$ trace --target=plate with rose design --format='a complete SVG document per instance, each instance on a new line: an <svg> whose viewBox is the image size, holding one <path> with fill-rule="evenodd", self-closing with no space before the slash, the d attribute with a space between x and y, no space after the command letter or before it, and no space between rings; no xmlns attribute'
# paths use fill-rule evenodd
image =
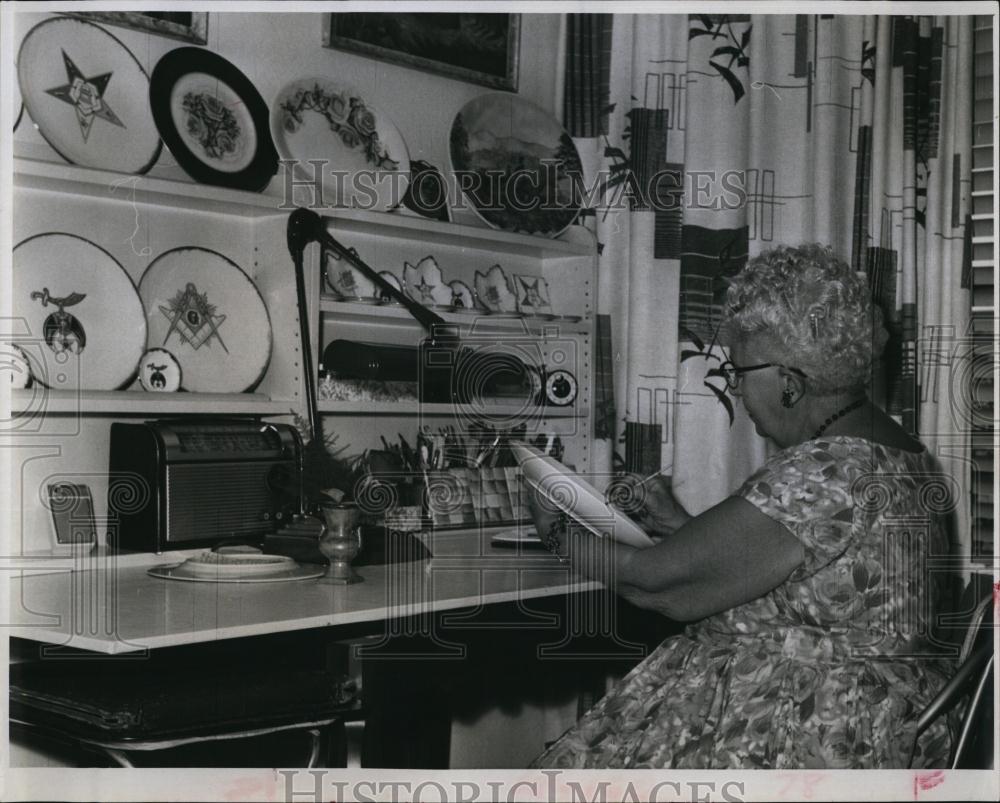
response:
<svg viewBox="0 0 1000 803"><path fill-rule="evenodd" d="M253 191L263 190L277 170L278 158L268 127L268 112L265 102L247 77L232 63L210 51L194 47L182 47L171 51L161 58L154 69L150 83L149 98L155 122L162 138L180 166L197 182Z"/></svg>
<svg viewBox="0 0 1000 803"><path fill-rule="evenodd" d="M272 105L270 121L272 137L282 158L291 162L295 177L310 185L317 177L321 178L322 198L317 198L313 186L304 186L308 196L295 201L324 206L338 206L381 211L393 209L402 203L409 182L410 160L404 139L390 119L382 112L372 107L359 92L324 78L304 78L289 83L280 91Z"/></svg>

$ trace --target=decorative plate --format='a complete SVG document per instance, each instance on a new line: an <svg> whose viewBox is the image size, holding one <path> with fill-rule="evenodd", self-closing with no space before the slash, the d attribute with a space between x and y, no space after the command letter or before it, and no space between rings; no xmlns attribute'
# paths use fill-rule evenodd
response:
<svg viewBox="0 0 1000 803"><path fill-rule="evenodd" d="M16 131L23 117L24 107L19 85L17 80L12 80L13 92L13 98L12 107L15 111L15 118L12 131Z"/></svg>
<svg viewBox="0 0 1000 803"><path fill-rule="evenodd" d="M273 139L282 158L295 161L294 170L299 179L311 181L315 171L322 174L323 199L315 198L315 203L322 206L351 206L364 209L389 210L401 204L407 188L410 162L407 149L402 136L387 116L367 105L359 93L321 77L295 80L280 91L272 105L270 123ZM309 160L323 160L320 168L310 164Z"/></svg>
<svg viewBox="0 0 1000 803"><path fill-rule="evenodd" d="M315 565L303 565L286 556L258 554L224 554L209 552L196 555L179 564L151 567L146 573L157 578L202 582L224 582L229 583L274 582L314 579L326 574L326 567Z"/></svg>
<svg viewBox="0 0 1000 803"><path fill-rule="evenodd" d="M548 284L544 278L535 276L516 275L514 283L517 296L517 305L520 312L529 315L552 316L552 309Z"/></svg>
<svg viewBox="0 0 1000 803"><path fill-rule="evenodd" d="M268 311L253 281L234 263L220 254L203 248L187 247L167 251L151 263L140 280L139 290L148 318L148 348L168 349L177 359L183 374L183 389L196 392L237 393L252 389L264 375L270 358L272 334Z"/></svg>
<svg viewBox="0 0 1000 803"><path fill-rule="evenodd" d="M56 152L70 163L127 173L144 173L156 162L162 146L149 106L149 79L139 61L118 39L99 26L85 20L59 17L45 20L31 29L23 41L17 59L19 84L25 106L41 134Z"/></svg>
<svg viewBox="0 0 1000 803"><path fill-rule="evenodd" d="M375 283L358 270L348 263L346 259L339 259L331 252L324 248L323 257L323 268L327 286L341 299L373 304L380 303Z"/></svg>
<svg viewBox="0 0 1000 803"><path fill-rule="evenodd" d="M452 294L452 310L459 313L474 314L478 312L473 293L466 283L460 280L454 280L449 283Z"/></svg>
<svg viewBox="0 0 1000 803"><path fill-rule="evenodd" d="M512 442L510 447L521 468L526 482L530 488L544 496L551 505L565 513L596 535L611 538L637 548L652 546L652 540L638 525L607 502L602 493L560 463L531 446L522 442Z"/></svg>
<svg viewBox="0 0 1000 803"><path fill-rule="evenodd" d="M475 98L462 108L453 121L450 134L451 167L456 174L472 173L480 177L469 191L467 182L459 182L478 215L493 228L557 236L575 220L581 208L581 200L575 188L582 175L582 166L573 142L553 116L517 95L494 93Z"/></svg>
<svg viewBox="0 0 1000 803"><path fill-rule="evenodd" d="M450 220L447 198L447 189L442 175L434 165L422 160L413 160L410 165L410 178L406 193L402 203L409 209L427 218L446 222Z"/></svg>
<svg viewBox="0 0 1000 803"><path fill-rule="evenodd" d="M451 307L452 301L452 288L444 282L440 269L435 260L432 256L427 256L414 266L407 262L404 263L403 280L406 293L414 300L426 306Z"/></svg>
<svg viewBox="0 0 1000 803"><path fill-rule="evenodd" d="M33 378L53 389L115 390L128 384L133 378L146 341L146 319L138 294L126 271L107 251L79 236L63 233L45 233L24 240L13 249L13 312L15 317L24 319L30 336L18 342L28 359Z"/></svg>
<svg viewBox="0 0 1000 803"><path fill-rule="evenodd" d="M5 344L0 357L0 371L10 374L10 384L13 389L25 389L31 386L32 380L30 363L26 353L18 346L13 344ZM6 381L4 377L0 376L0 381Z"/></svg>
<svg viewBox="0 0 1000 803"><path fill-rule="evenodd" d="M140 384L143 389L150 392L174 392L180 389L182 382L182 371L179 363L172 353L164 349L154 348L145 352L140 359L138 375Z"/></svg>
<svg viewBox="0 0 1000 803"><path fill-rule="evenodd" d="M517 299L510 286L510 282L499 264L491 267L486 274L476 271L475 275L475 286L476 294L480 304L492 314L517 314Z"/></svg>
<svg viewBox="0 0 1000 803"><path fill-rule="evenodd" d="M249 79L230 62L211 51L196 47L182 47L171 51L161 58L152 72L149 90L149 101L157 128L163 140L182 168L195 180L203 183L253 191L263 190L277 171L278 157L269 132L267 106Z"/></svg>
<svg viewBox="0 0 1000 803"><path fill-rule="evenodd" d="M404 293L403 288L397 276L388 270L378 272L378 274L397 290ZM379 298L382 303L400 305L400 302L390 297L382 291L379 291Z"/></svg>
<svg viewBox="0 0 1000 803"><path fill-rule="evenodd" d="M53 233L35 235L14 247L13 304L15 317L24 319L30 336L18 342L28 359L32 376L47 387L70 390L115 390L128 384L135 375L135 369L146 343L146 317L132 281L118 261L100 246L73 234Z"/></svg>

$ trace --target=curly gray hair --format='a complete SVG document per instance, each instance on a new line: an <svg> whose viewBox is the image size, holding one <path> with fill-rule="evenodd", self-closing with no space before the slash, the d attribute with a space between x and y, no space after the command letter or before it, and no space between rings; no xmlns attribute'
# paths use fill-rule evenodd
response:
<svg viewBox="0 0 1000 803"><path fill-rule="evenodd" d="M880 356L888 338L881 310L874 302L866 280L854 272L827 247L816 243L797 247L779 246L751 260L728 288L723 324L723 342L732 343L748 336L762 334L777 346L781 361L800 369L807 375L810 388L817 395L829 395L865 385L869 379L872 364Z"/></svg>

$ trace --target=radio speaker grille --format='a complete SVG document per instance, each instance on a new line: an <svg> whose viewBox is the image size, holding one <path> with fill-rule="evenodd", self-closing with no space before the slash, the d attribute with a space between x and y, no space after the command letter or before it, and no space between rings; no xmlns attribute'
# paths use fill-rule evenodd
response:
<svg viewBox="0 0 1000 803"><path fill-rule="evenodd" d="M173 543L203 539L243 538L265 534L271 530L264 516L270 512L272 500L267 490L267 476L275 463L228 463L223 465L209 464L167 465L166 470L167 529L166 540Z"/></svg>

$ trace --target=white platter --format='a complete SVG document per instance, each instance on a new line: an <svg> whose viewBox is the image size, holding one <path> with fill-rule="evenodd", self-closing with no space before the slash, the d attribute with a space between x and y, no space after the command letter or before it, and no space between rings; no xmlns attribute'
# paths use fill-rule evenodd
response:
<svg viewBox="0 0 1000 803"><path fill-rule="evenodd" d="M145 307L148 323L148 348L163 348L173 353L182 370L182 389L194 392L217 393L239 393L253 388L265 373L271 355L272 331L267 309L253 281L234 263L220 254L206 249L191 247L168 250L150 264L139 283L139 294Z"/></svg>
<svg viewBox="0 0 1000 803"><path fill-rule="evenodd" d="M293 161L296 176L307 181L313 178L314 161L319 160L317 169L322 173L323 204L327 206L343 206L382 211L391 210L403 202L409 178L409 156L403 136L385 114L370 107L357 91L320 77L297 79L282 88L271 105L270 126L275 146L283 159Z"/></svg>
<svg viewBox="0 0 1000 803"><path fill-rule="evenodd" d="M25 322L29 336L17 341L29 363L33 377L48 388L69 390L114 390L125 386L134 376L146 342L146 317L138 294L126 271L108 252L82 237L65 233L45 233L24 240L13 249L13 314Z"/></svg>
<svg viewBox="0 0 1000 803"><path fill-rule="evenodd" d="M25 107L44 138L61 157L74 164L126 173L144 173L156 162L161 149L161 141L149 106L149 78L138 60L124 44L106 30L88 21L63 17L41 21L24 37L17 60L19 85Z"/></svg>
<svg viewBox="0 0 1000 803"><path fill-rule="evenodd" d="M550 503L596 535L610 538L638 549L650 546L654 543L637 524L606 502L603 494L580 477L552 458L523 442L513 442L510 447L518 461L528 486L543 495Z"/></svg>

